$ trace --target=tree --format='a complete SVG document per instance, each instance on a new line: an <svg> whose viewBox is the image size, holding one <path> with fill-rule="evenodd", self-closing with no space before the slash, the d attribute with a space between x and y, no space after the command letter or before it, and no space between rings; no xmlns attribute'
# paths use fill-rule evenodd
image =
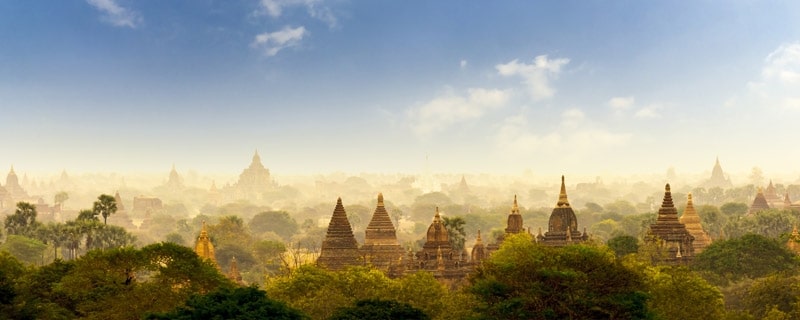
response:
<svg viewBox="0 0 800 320"><path fill-rule="evenodd" d="M152 314L146 319L174 319L178 320L211 319L304 319L305 317L302 313L289 307L284 303L268 298L265 292L253 287L241 287L237 288L224 288L206 295L194 295L187 301L185 306L179 307L172 312L160 314Z"/></svg>
<svg viewBox="0 0 800 320"><path fill-rule="evenodd" d="M336 311L333 316L328 319L333 320L369 320L392 319L419 320L424 320L431 319L421 310L415 308L408 304L390 300L369 299L357 301L354 306L342 308Z"/></svg>
<svg viewBox="0 0 800 320"><path fill-rule="evenodd" d="M35 264L39 265L43 263L43 254L47 247L46 245L39 240L20 235L9 235L4 243L0 246L0 250L6 251L10 253L20 261L31 265Z"/></svg>
<svg viewBox="0 0 800 320"><path fill-rule="evenodd" d="M40 225L40 223L36 221L37 213L35 205L25 202L18 202L15 213L6 217L4 227L9 235L21 235L29 237L33 237L35 235L35 231Z"/></svg>
<svg viewBox="0 0 800 320"><path fill-rule="evenodd" d="M91 210L81 210L78 215L76 219L76 221L86 221L90 220L99 221L99 219L97 216L96 212L95 212Z"/></svg>
<svg viewBox="0 0 800 320"><path fill-rule="evenodd" d="M475 294L482 303L475 306L477 312L487 319L646 319L652 316L646 307L647 295L642 289L644 285L644 275L620 263L610 249L582 244L558 248L544 246L534 243L528 234L519 234L507 237L499 250L493 254L471 278L467 290Z"/></svg>
<svg viewBox="0 0 800 320"><path fill-rule="evenodd" d="M797 310L798 306L798 296L800 296L800 288L797 284L799 280L797 276L792 277L784 274L775 274L758 279L751 285L743 301L746 309L750 314L760 319L765 317L771 311L770 309L788 314L794 313L800 315L800 310Z"/></svg>
<svg viewBox="0 0 800 320"><path fill-rule="evenodd" d="M269 232L274 232L282 237L285 241L289 241L298 231L299 227L296 221L285 211L267 211L256 214L251 220L249 224L250 230L256 234L259 234Z"/></svg>
<svg viewBox="0 0 800 320"><path fill-rule="evenodd" d="M798 267L798 262L793 253L777 240L754 234L748 234L739 238L714 242L699 254L694 257L692 268L702 272L707 272L718 277L715 282L725 283L729 281L735 281L745 278L759 278L774 272L787 271Z"/></svg>
<svg viewBox="0 0 800 320"><path fill-rule="evenodd" d="M646 280L650 297L648 301L648 306L659 318L666 319L720 319L725 311L723 297L718 288L710 284L705 280L685 267L663 266L648 267Z"/></svg>
<svg viewBox="0 0 800 320"><path fill-rule="evenodd" d="M639 247L637 238L632 236L626 235L622 235L611 238L607 242L608 247L612 249L618 257L622 257L626 255L638 252Z"/></svg>
<svg viewBox="0 0 800 320"><path fill-rule="evenodd" d="M465 222L464 218L457 216L452 217L444 217L442 222L448 234L449 242L452 247L454 252L459 253L464 251L466 233L464 228Z"/></svg>
<svg viewBox="0 0 800 320"><path fill-rule="evenodd" d="M722 211L726 216L731 217L738 216L742 216L746 213L749 208L746 204L738 202L728 202L719 207L719 211Z"/></svg>
<svg viewBox="0 0 800 320"><path fill-rule="evenodd" d="M102 194L98 197L98 201L95 201L93 207L93 211L95 215L102 216L104 220L104 224L107 224L107 218L113 214L117 211L117 207L116 200L112 195Z"/></svg>
<svg viewBox="0 0 800 320"><path fill-rule="evenodd" d="M69 199L69 195L66 191L63 191L56 193L54 197L54 204L58 206L61 208L65 202Z"/></svg>

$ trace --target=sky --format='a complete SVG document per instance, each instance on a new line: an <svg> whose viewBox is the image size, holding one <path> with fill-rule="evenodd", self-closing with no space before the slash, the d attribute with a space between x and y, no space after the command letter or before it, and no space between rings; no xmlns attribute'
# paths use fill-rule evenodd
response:
<svg viewBox="0 0 800 320"><path fill-rule="evenodd" d="M672 166L678 174L710 171L717 155L726 171L747 172L756 165L766 172L797 172L800 107L800 1L490 1L206 0L178 1L83 0L48 1L0 1L0 127L3 133L0 166L31 172L91 172L168 171L173 163L180 170L236 173L248 165L255 149L272 173L309 174L336 172L444 172L453 173L630 174L665 171Z"/></svg>

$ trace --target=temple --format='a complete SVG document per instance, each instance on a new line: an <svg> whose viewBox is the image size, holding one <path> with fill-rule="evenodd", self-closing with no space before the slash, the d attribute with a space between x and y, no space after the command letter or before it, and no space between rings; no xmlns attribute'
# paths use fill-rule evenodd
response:
<svg viewBox="0 0 800 320"><path fill-rule="evenodd" d="M453 248L449 241L449 234L442 220L438 207L437 206L433 220L426 233L426 240L422 249L414 255L410 253L405 265L392 270L395 275L399 274L398 270L404 273L412 273L422 270L432 273L434 277L445 283L454 284L466 278L467 274L472 271L472 266L467 259L466 254L459 252Z"/></svg>
<svg viewBox="0 0 800 320"><path fill-rule="evenodd" d="M475 264L479 263L487 258L488 258L488 251L484 245L482 241L480 230L478 230L477 237L472 249L471 254L471 263Z"/></svg>
<svg viewBox="0 0 800 320"><path fill-rule="evenodd" d="M179 190L183 188L183 183L182 179L178 173L177 173L174 163L169 174L169 178L165 186L169 189L172 190Z"/></svg>
<svg viewBox="0 0 800 320"><path fill-rule="evenodd" d="M574 243L581 242L588 240L588 236L585 231L583 233L578 231L577 218L568 201L565 185L565 179L562 175L561 187L558 201L551 214L548 225L548 231L543 235L539 232L536 238L540 243L550 246L563 246Z"/></svg>
<svg viewBox="0 0 800 320"><path fill-rule="evenodd" d="M771 209L772 208L782 208L784 199L779 196L775 187L773 184L772 180L770 180L768 185L764 192L764 196Z"/></svg>
<svg viewBox="0 0 800 320"><path fill-rule="evenodd" d="M724 173L721 167L718 156L717 158L714 167L713 167L711 176L709 180L704 184L706 188L731 188L732 184L730 180Z"/></svg>
<svg viewBox="0 0 800 320"><path fill-rule="evenodd" d="M692 196L690 192L687 197L687 204L683 214L679 219L680 223L684 224L686 228L694 238L693 244L694 250L694 254L700 254L712 241L708 234L703 229L700 218L693 205Z"/></svg>
<svg viewBox="0 0 800 320"><path fill-rule="evenodd" d="M361 255L367 263L371 264L379 269L388 270L391 264L401 260L404 254L404 251L399 244L396 235L396 231L387 211L384 205L384 200L383 195L379 192L377 202L377 206L369 223L365 230L365 243L360 249Z"/></svg>
<svg viewBox="0 0 800 320"><path fill-rule="evenodd" d="M796 254L800 254L800 233L798 233L798 229L797 226L794 226L792 232L787 241L787 245L788 249Z"/></svg>
<svg viewBox="0 0 800 320"><path fill-rule="evenodd" d="M758 213L758 212L770 209L770 206L763 192L762 188L759 187L757 190L757 193L750 207L748 214L751 215Z"/></svg>
<svg viewBox="0 0 800 320"><path fill-rule="evenodd" d="M196 242L195 247L195 251L199 257L203 260L209 261L218 269L220 269L216 259L214 247L210 240L207 230L205 221L203 221L200 234Z"/></svg>
<svg viewBox="0 0 800 320"><path fill-rule="evenodd" d="M328 227L326 236L322 244L319 258L317 260L317 265L330 270L340 270L350 266L363 264L359 250L358 244L355 238L344 208L342 202L341 198L338 198Z"/></svg>
<svg viewBox="0 0 800 320"><path fill-rule="evenodd" d="M657 219L655 223L651 224L645 241L655 245L663 251L664 256L654 256L653 259L667 264L685 264L692 261L694 254L694 238L687 229L685 225L680 222L677 215L677 211L673 203L669 184L666 184L662 205L659 210Z"/></svg>
<svg viewBox="0 0 800 320"><path fill-rule="evenodd" d="M517 200L517 196L515 194L512 207L507 219L507 226L505 229L505 233L497 237L496 242L491 244L486 247L489 253L496 251L502 243L507 235L520 233L525 231L523 225L523 219L521 215Z"/></svg>
<svg viewBox="0 0 800 320"><path fill-rule="evenodd" d="M238 264L236 259L234 255L231 260L229 270L226 276L229 279L233 282L239 285L243 285L245 284L240 273L238 269Z"/></svg>
<svg viewBox="0 0 800 320"><path fill-rule="evenodd" d="M262 163L257 150L252 159L250 166L247 168L240 174L238 182L231 187L233 190L233 199L258 200L264 200L264 193L271 190L275 187L275 184L271 177L270 172Z"/></svg>

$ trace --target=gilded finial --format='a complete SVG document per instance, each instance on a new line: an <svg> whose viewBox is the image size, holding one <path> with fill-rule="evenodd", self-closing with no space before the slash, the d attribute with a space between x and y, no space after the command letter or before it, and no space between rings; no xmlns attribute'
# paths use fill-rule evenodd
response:
<svg viewBox="0 0 800 320"><path fill-rule="evenodd" d="M665 190L666 192L670 192L670 185L668 182L665 186Z"/></svg>
<svg viewBox="0 0 800 320"><path fill-rule="evenodd" d="M561 187L559 197L559 199L557 203L557 207L569 207L569 204L566 192L565 183L565 178L563 174L562 176Z"/></svg>

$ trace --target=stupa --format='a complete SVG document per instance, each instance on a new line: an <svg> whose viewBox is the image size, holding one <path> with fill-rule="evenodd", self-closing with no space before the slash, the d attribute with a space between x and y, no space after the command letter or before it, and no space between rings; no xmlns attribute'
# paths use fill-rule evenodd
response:
<svg viewBox="0 0 800 320"><path fill-rule="evenodd" d="M365 242L360 251L366 262L382 270L388 270L391 263L394 263L402 259L404 252L398 242L395 229L384 204L384 198L382 193L378 193L377 206L369 223L365 230Z"/></svg>
<svg viewBox="0 0 800 320"><path fill-rule="evenodd" d="M210 261L218 270L219 268L215 255L214 247L210 240L207 230L205 221L203 220L200 234L196 242L195 247L195 251L200 258L204 260Z"/></svg>
<svg viewBox="0 0 800 320"><path fill-rule="evenodd" d="M685 225L680 222L677 215L677 211L673 203L669 184L665 185L665 193L662 204L658 212L658 216L655 223L651 224L646 241L656 244L664 252L664 256L653 257L668 264L682 264L691 262L694 255L694 237L690 234Z"/></svg>
<svg viewBox="0 0 800 320"><path fill-rule="evenodd" d="M759 187L757 190L757 193L752 203L748 212L749 216L755 214L761 211L770 209L770 206L767 201L763 192L762 188Z"/></svg>
<svg viewBox="0 0 800 320"><path fill-rule="evenodd" d="M318 265L330 270L340 270L350 266L362 264L357 241L354 236L353 232L342 203L342 199L338 198L328 227L326 236L322 244L319 258L317 260Z"/></svg>
<svg viewBox="0 0 800 320"><path fill-rule="evenodd" d="M694 250L694 254L699 254L713 241L703 229L700 218L693 205L692 196L690 192L687 197L687 204L683 214L679 219L680 223L684 224L686 228L694 238L693 244Z"/></svg>
<svg viewBox="0 0 800 320"><path fill-rule="evenodd" d="M583 233L578 230L577 218L568 201L565 185L565 177L562 175L561 187L558 201L551 214L548 225L548 230L543 236L541 233L537 236L537 240L544 245L553 246L562 246L574 243L581 242L588 240L588 236L585 231Z"/></svg>

